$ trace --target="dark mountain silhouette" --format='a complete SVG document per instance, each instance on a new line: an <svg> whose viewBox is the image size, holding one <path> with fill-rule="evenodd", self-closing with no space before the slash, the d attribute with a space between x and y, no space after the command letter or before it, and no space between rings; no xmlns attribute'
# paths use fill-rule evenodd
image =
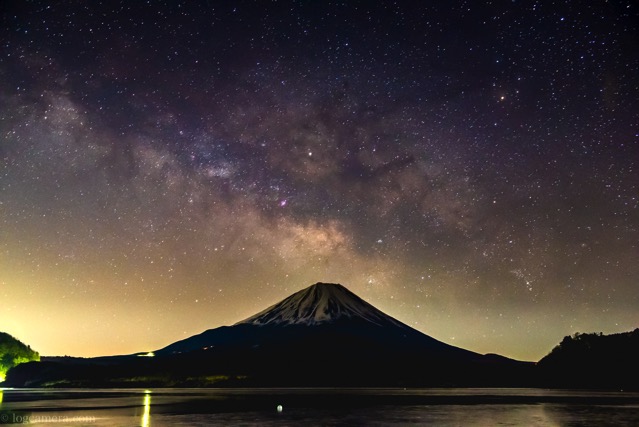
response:
<svg viewBox="0 0 639 427"><path fill-rule="evenodd" d="M586 388L599 388L633 390L639 389L639 328L631 332L606 335L599 333L577 333L572 336L567 336L546 356L538 362L538 369L545 384L557 387Z"/></svg>
<svg viewBox="0 0 639 427"><path fill-rule="evenodd" d="M329 351L337 352L341 350L334 344L339 343L347 348L353 346L353 342L357 342L358 354L365 348L376 353L395 353L399 351L428 351L430 356L439 356L456 359L479 359L481 355L445 344L418 331L385 314L360 298L341 285L335 284L318 283L296 293L261 312L232 326L213 329L175 343L155 352L157 354L173 354L199 350L210 350L222 346L244 346L250 351L277 346L289 346L291 351L311 357L310 350L322 352Z"/></svg>
<svg viewBox="0 0 639 427"><path fill-rule="evenodd" d="M389 385L430 383L434 385L461 384L472 379L479 382L493 381L489 373L494 366L517 365L515 361L486 358L479 354L443 343L418 331L383 313L340 285L318 283L292 295L279 303L232 326L216 328L175 343L155 352L159 356L171 356L188 360L188 366L199 366L208 363L227 367L234 375L246 377L261 383L288 385L331 385L342 384L365 385L385 384Z"/></svg>
<svg viewBox="0 0 639 427"><path fill-rule="evenodd" d="M8 382L15 386L306 386L508 386L521 385L531 376L532 364L494 355L483 355L446 344L424 334L385 314L338 284L318 283L296 293L267 309L231 326L222 326L174 343L154 352L155 357L141 357L137 355L88 359L47 359L37 365L33 364L18 367L9 373Z"/></svg>

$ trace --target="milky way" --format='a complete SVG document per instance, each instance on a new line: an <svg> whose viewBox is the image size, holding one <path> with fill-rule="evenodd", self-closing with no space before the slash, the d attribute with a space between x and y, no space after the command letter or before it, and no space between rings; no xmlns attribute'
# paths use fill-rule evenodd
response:
<svg viewBox="0 0 639 427"><path fill-rule="evenodd" d="M537 361L564 336L576 332L619 332L637 328L639 320L639 14L632 1L583 1L554 5L540 1L484 2L116 2L4 2L0 37L0 327L45 354L91 356L152 350L210 328L234 323L317 281L340 283L390 315L438 339L472 350Z"/></svg>

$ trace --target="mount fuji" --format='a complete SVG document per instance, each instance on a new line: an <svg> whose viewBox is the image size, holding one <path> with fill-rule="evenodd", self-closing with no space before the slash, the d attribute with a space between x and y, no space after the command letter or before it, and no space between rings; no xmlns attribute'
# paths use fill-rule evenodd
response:
<svg viewBox="0 0 639 427"><path fill-rule="evenodd" d="M379 386L505 386L520 385L531 378L532 363L520 362L496 355L483 355L447 344L416 330L379 310L339 284L317 283L292 295L271 307L233 325L208 330L150 353L87 359L67 358L43 358L43 363L19 365L12 373L9 383L15 386L96 387L142 387L153 386L176 387L224 386L228 387L327 386L352 386L356 387Z"/></svg>
<svg viewBox="0 0 639 427"><path fill-rule="evenodd" d="M336 352L347 348L352 352L360 353L365 349L386 354L404 350L428 350L430 354L458 358L478 358L479 354L448 345L424 334L387 315L339 284L317 283L291 295L278 303L232 326L216 328L177 342L155 352L155 354L175 354L201 350L212 350L221 346L244 346L254 351L259 348L270 348L275 342L279 346L285 345L296 354L309 356L310 349L323 353L327 351Z"/></svg>
<svg viewBox="0 0 639 427"><path fill-rule="evenodd" d="M462 385L470 381L474 384L492 384L495 378L502 377L501 368L511 369L520 363L497 355L483 355L446 344L416 330L379 310L339 284L317 283L292 295L267 309L233 325L216 328L177 342L154 352L156 355L183 360L190 366L224 367L222 371L253 380L256 384L286 385Z"/></svg>

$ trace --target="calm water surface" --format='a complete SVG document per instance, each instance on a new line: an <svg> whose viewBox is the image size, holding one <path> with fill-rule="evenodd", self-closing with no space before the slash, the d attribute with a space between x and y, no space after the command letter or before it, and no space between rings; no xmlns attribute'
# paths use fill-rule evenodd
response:
<svg viewBox="0 0 639 427"><path fill-rule="evenodd" d="M0 424L9 424L91 426L290 426L358 426L430 425L435 426L572 426L639 425L639 393L575 391L531 389L227 389L157 389L149 390L115 389L83 390L0 389Z"/></svg>

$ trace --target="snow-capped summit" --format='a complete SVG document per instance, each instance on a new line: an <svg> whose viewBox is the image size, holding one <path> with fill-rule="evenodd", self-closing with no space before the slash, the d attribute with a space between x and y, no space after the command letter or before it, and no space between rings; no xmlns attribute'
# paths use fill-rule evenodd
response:
<svg viewBox="0 0 639 427"><path fill-rule="evenodd" d="M211 357L229 357L229 363L235 364L238 357L262 358L276 364L283 360L290 360L291 355L319 362L340 352L342 361L359 365L365 359L375 364L394 359L399 365L411 360L419 364L429 360L474 360L480 355L441 342L387 315L339 284L317 283L291 295L287 298L261 312L231 326L222 326L176 342L153 353L158 356L203 352Z"/></svg>
<svg viewBox="0 0 639 427"><path fill-rule="evenodd" d="M295 293L282 301L236 324L271 325L314 325L333 322L343 318L364 320L379 326L385 326L390 325L403 327L407 326L385 314L360 298L340 284L318 283Z"/></svg>

